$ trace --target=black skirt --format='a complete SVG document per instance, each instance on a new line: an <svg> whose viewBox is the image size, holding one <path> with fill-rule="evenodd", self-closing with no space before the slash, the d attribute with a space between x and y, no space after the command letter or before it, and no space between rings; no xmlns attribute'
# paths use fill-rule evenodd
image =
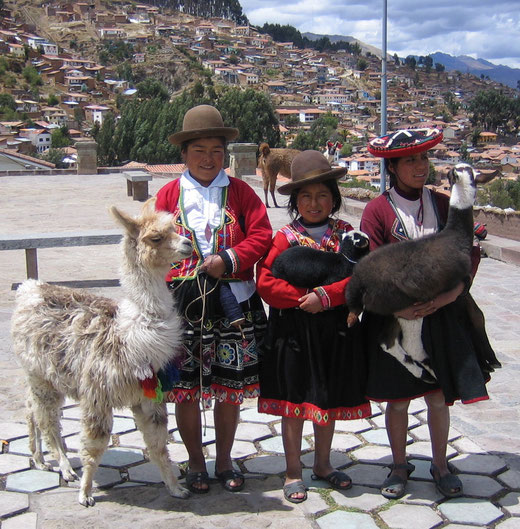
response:
<svg viewBox="0 0 520 529"><path fill-rule="evenodd" d="M318 424L326 424L333 420L357 419L371 415L370 405L365 397L366 365L362 349L360 324L348 329L346 323L347 307L339 307L315 314L311 314L299 309L288 309L280 310L271 308L265 337L260 346L260 395L258 407L260 412L282 416L309 419Z"/></svg>
<svg viewBox="0 0 520 529"><path fill-rule="evenodd" d="M472 307L473 300L462 295L457 301L440 309L423 320L422 333L423 346L430 359L432 367L437 379L437 383L431 384L413 376L400 362L380 347L382 331L387 327L388 318L370 313L364 313L361 326L363 331L368 359L368 374L367 395L370 400L379 401L392 401L413 399L439 389L443 391L445 402L450 405L457 400L467 403L488 399L486 384L490 378L490 373L500 366L488 341L483 322L481 328L476 328L468 307Z"/></svg>

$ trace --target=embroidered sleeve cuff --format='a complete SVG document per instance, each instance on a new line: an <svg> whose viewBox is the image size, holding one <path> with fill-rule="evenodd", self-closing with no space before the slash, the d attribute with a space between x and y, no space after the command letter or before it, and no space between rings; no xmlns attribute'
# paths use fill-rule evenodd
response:
<svg viewBox="0 0 520 529"><path fill-rule="evenodd" d="M227 249L220 252L218 254L224 262L226 267L226 273L229 274L237 272L239 267L239 261L237 256L235 252L231 249Z"/></svg>
<svg viewBox="0 0 520 529"><path fill-rule="evenodd" d="M323 307L326 308L330 308L331 306L331 301L327 293L323 287L317 287L312 290L318 295L318 296Z"/></svg>

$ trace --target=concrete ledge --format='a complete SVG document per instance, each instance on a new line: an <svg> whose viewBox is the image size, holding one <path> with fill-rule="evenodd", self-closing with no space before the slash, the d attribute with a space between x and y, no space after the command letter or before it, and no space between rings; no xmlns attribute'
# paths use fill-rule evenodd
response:
<svg viewBox="0 0 520 529"><path fill-rule="evenodd" d="M488 257L519 266L520 266L520 242L488 234L485 240L479 242Z"/></svg>

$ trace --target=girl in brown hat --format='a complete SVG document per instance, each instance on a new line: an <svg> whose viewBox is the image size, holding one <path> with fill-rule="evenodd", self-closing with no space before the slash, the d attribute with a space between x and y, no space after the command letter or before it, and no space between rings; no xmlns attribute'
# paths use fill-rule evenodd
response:
<svg viewBox="0 0 520 529"><path fill-rule="evenodd" d="M367 395L371 400L387 402L385 420L393 459L388 476L381 486L381 493L385 498L396 499L403 496L408 478L415 468L406 458L408 408L412 399L423 396L427 405L432 454L430 471L439 491L447 497L461 496L463 489L462 481L449 471L446 456L450 422L449 407L457 398L467 402L488 399L484 381L489 378L489 372L480 374L480 369L472 342L471 332L456 313L450 312L452 304L463 291L464 286L461 282L454 290L441 294L431 301L413 305L395 315L409 320L423 318L422 331L423 344L427 352L446 357L464 357L475 369L457 373L454 369L455 362L445 361L431 362L438 381L427 381L413 375L395 358L382 350L379 344L379 331L384 325L384 317L364 312L362 326L366 339L369 368ZM438 232L447 221L449 199L446 195L435 192L425 186L429 171L428 151L442 140L442 132L438 129L415 129L398 131L372 140L368 146L369 153L385 159L386 168L390 175L390 189L367 204L361 219L361 229L370 236L370 249L389 243L418 238ZM467 377L468 372L478 373L475 378L463 381L466 387L471 386L471 399L465 399L457 385L457 377ZM480 256L477 246L472 253L472 274L476 272Z"/></svg>
<svg viewBox="0 0 520 529"><path fill-rule="evenodd" d="M303 423L305 419L313 421L315 438L314 479L326 481L336 489L349 489L352 483L348 475L333 468L329 460L335 420L359 419L370 415L370 405L364 397L364 365L358 337L358 326L348 329L346 324L347 312L344 293L348 279L311 289L296 287L274 276L271 269L276 257L289 247L300 245L326 251L338 251L342 235L354 228L348 223L332 216L341 208L341 197L336 180L346 174L344 169L332 169L323 154L310 150L299 153L291 164L291 182L279 188L281 194L290 195L288 210L294 220L279 230L267 255L257 266L257 290L270 307L268 329L261 349L262 355L260 382L261 389L258 406L259 412L282 416L282 433L286 462L286 476L283 488L285 499L297 504L307 498L306 487L302 480L301 449Z"/></svg>
<svg viewBox="0 0 520 529"><path fill-rule="evenodd" d="M158 192L156 207L173 213L179 233L192 241L194 251L190 258L174 264L167 278L180 313L184 320L183 348L185 355L180 371L180 379L166 395L166 399L176 403L176 418L179 431L189 455L189 468L186 478L187 487L194 493L206 493L209 489L209 479L202 447L202 435L199 402L201 398L205 407L210 407L213 397L216 446L215 476L227 490L234 492L243 489L244 476L233 468L230 455L238 422L240 405L244 398L256 397L258 393L257 341L265 328L265 313L253 280L253 267L268 249L273 234L265 207L251 187L241 180L228 177L223 168L226 142L237 137L238 129L225 127L218 109L208 105L200 105L189 110L185 115L182 130L169 137L170 142L180 146L186 169L180 178L167 184ZM233 325L225 312L219 294L224 290L229 291L239 307L241 326Z"/></svg>

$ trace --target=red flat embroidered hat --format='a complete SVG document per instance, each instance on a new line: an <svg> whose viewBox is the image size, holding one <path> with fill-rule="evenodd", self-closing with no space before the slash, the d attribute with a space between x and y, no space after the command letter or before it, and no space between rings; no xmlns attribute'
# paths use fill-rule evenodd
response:
<svg viewBox="0 0 520 529"><path fill-rule="evenodd" d="M433 128L424 128L422 129L404 129L382 136L375 138L368 143L367 148L370 153L377 157L390 158L408 156L422 152L430 149L441 141L443 137L443 133L441 129Z"/></svg>

